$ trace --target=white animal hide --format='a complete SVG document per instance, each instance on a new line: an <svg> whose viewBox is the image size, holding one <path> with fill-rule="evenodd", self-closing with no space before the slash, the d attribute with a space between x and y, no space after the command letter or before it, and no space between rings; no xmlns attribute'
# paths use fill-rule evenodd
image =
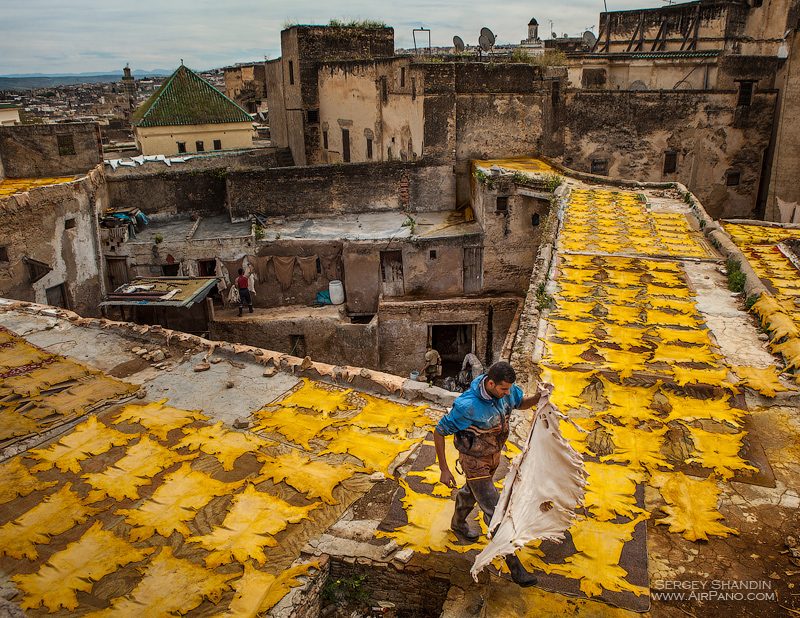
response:
<svg viewBox="0 0 800 618"><path fill-rule="evenodd" d="M500 499L489 527L491 541L476 558L471 573L476 582L478 574L496 557L508 555L537 539L561 542L575 517L575 510L583 501L586 482L582 457L560 433L559 420L565 418L549 400L553 385L539 384L542 396L538 404L532 428L523 452L512 463L505 479ZM553 506L548 510L541 509L544 502L551 502Z"/></svg>

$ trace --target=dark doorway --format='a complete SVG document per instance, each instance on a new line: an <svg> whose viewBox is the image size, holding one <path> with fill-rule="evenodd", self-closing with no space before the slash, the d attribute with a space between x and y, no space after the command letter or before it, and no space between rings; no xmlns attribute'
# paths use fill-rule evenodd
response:
<svg viewBox="0 0 800 618"><path fill-rule="evenodd" d="M305 337L302 335L290 335L289 342L290 346L290 350L289 354L296 357L305 358L307 355L307 351Z"/></svg>
<svg viewBox="0 0 800 618"><path fill-rule="evenodd" d="M60 284L46 289L46 294L47 304L56 307L69 309L66 291L64 284Z"/></svg>
<svg viewBox="0 0 800 618"><path fill-rule="evenodd" d="M162 272L163 276L178 276L180 266L179 262L174 264L162 264Z"/></svg>
<svg viewBox="0 0 800 618"><path fill-rule="evenodd" d="M442 378L449 377L457 377L465 355L474 350L475 324L445 324L443 325L429 325L428 334L429 340L432 346L440 355L442 359Z"/></svg>
<svg viewBox="0 0 800 618"><path fill-rule="evenodd" d="M350 149L350 138L348 129L341 129L342 137L342 156L343 162L350 162L351 158Z"/></svg>
<svg viewBox="0 0 800 618"><path fill-rule="evenodd" d="M198 276L207 277L216 276L216 261L212 259L213 260L198 260Z"/></svg>

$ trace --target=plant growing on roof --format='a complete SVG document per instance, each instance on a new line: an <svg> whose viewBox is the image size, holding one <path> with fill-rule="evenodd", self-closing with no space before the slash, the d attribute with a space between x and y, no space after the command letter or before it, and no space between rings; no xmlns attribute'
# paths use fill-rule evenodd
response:
<svg viewBox="0 0 800 618"><path fill-rule="evenodd" d="M414 235L416 226L416 220L408 214L401 226L404 227L409 227L411 235Z"/></svg>
<svg viewBox="0 0 800 618"><path fill-rule="evenodd" d="M564 182L564 178L558 174L550 173L545 175L545 184L549 192L555 192L558 187Z"/></svg>
<svg viewBox="0 0 800 618"><path fill-rule="evenodd" d="M160 244L162 243L164 239L162 235L161 234L157 234L154 236L154 240L155 244Z"/></svg>
<svg viewBox="0 0 800 618"><path fill-rule="evenodd" d="M494 187L494 179L481 168L476 168L474 175L476 181L481 184L485 185L490 189Z"/></svg>
<svg viewBox="0 0 800 618"><path fill-rule="evenodd" d="M371 29L377 29L386 28L386 23L380 20L362 19L352 19L347 21L336 19L331 19L329 22L329 27L344 28Z"/></svg>
<svg viewBox="0 0 800 618"><path fill-rule="evenodd" d="M746 280L746 275L742 271L740 262L732 258L728 258L727 263L727 273L729 290L735 293L740 293L744 291Z"/></svg>
<svg viewBox="0 0 800 618"><path fill-rule="evenodd" d="M553 304L553 297L547 293L546 288L546 282L541 282L537 287L536 293L537 309L540 311L551 308Z"/></svg>
<svg viewBox="0 0 800 618"><path fill-rule="evenodd" d="M263 227L259 224L254 225L254 234L255 240L259 241L263 239L265 235L265 231Z"/></svg>

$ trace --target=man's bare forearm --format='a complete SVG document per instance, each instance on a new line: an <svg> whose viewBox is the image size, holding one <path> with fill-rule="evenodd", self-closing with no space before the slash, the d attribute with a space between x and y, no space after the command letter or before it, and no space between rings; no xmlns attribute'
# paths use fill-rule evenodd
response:
<svg viewBox="0 0 800 618"><path fill-rule="evenodd" d="M435 430L433 435L437 461L441 470L450 470L446 459L446 453L444 437L438 430Z"/></svg>
<svg viewBox="0 0 800 618"><path fill-rule="evenodd" d="M538 393L524 398L518 407L518 409L522 410L526 410L531 408L536 405L539 401L542 396Z"/></svg>

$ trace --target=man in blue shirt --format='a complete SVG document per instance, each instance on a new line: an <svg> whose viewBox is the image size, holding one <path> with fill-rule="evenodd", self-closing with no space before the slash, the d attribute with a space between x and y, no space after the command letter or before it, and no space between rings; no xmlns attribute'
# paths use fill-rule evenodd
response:
<svg viewBox="0 0 800 618"><path fill-rule="evenodd" d="M492 365L486 373L473 380L469 389L456 399L449 413L440 420L434 432L434 442L441 473L440 481L449 487L455 487L455 480L446 459L444 436L454 434L454 443L459 453L459 461L467 482L457 493L454 513L451 523L451 529L461 540L470 542L479 538L480 533L470 528L465 520L476 504L483 510L485 522L489 524L500 496L494 485L493 476L500 462L501 452L509 435L509 418L514 409L527 410L539 402L539 393L526 398L521 388L515 384L516 376L514 369L509 363L501 361ZM536 578L526 570L514 553L505 558L512 578L520 586L531 586L538 582Z"/></svg>

